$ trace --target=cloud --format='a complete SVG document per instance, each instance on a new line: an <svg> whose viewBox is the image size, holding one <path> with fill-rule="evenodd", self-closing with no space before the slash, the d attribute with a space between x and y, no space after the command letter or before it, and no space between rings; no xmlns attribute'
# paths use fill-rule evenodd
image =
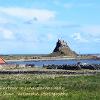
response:
<svg viewBox="0 0 100 100"><path fill-rule="evenodd" d="M26 19L26 20L29 19L34 19L40 21L47 21L55 18L55 13L56 12L45 9L38 9L26 8L12 7L0 7L0 12L2 12L11 16L14 16L19 18Z"/></svg>
<svg viewBox="0 0 100 100"><path fill-rule="evenodd" d="M54 41L58 39L57 34L49 33L45 35L47 36L46 37L48 41Z"/></svg>
<svg viewBox="0 0 100 100"><path fill-rule="evenodd" d="M60 29L63 28L61 29L72 28L79 28L81 26L78 24L71 23L67 21L63 21L55 20L53 21L48 21L48 22L43 24L43 27L48 28L58 29L56 28ZM32 22L31 23L32 25ZM29 24L30 24L30 23L29 22Z"/></svg>
<svg viewBox="0 0 100 100"><path fill-rule="evenodd" d="M74 39L75 40L79 42L83 42L84 43L89 41L84 37L80 34L82 33L76 32L78 33L74 33L72 36Z"/></svg>
<svg viewBox="0 0 100 100"><path fill-rule="evenodd" d="M1 17L0 17L0 24L6 24L10 22L5 18Z"/></svg>
<svg viewBox="0 0 100 100"><path fill-rule="evenodd" d="M73 8L74 6L74 4L72 3L66 3L62 6L64 6L64 8Z"/></svg>
<svg viewBox="0 0 100 100"><path fill-rule="evenodd" d="M58 0L53 0L53 4L58 5L60 5L60 1Z"/></svg>
<svg viewBox="0 0 100 100"><path fill-rule="evenodd" d="M63 6L65 8L70 8L83 7L91 7L95 4L91 3L64 3Z"/></svg>
<svg viewBox="0 0 100 100"><path fill-rule="evenodd" d="M35 43L39 41L38 37L40 37L36 35L38 34L36 34L33 32L34 33L28 32L23 32L21 33L17 33L16 36L16 40L18 40L22 42L34 42Z"/></svg>
<svg viewBox="0 0 100 100"><path fill-rule="evenodd" d="M68 2L67 0L65 2L63 1L57 0L53 0L53 2L55 5L56 6L62 7L67 9L76 8L80 8L84 7L82 8L87 7L96 7L98 5L93 2L85 1L84 0L80 2L79 0L78 2L76 1L77 2L72 1Z"/></svg>
<svg viewBox="0 0 100 100"><path fill-rule="evenodd" d="M2 38L3 38L7 40L10 40L15 38L14 35L14 33L10 30L2 28L0 28L1 39Z"/></svg>
<svg viewBox="0 0 100 100"><path fill-rule="evenodd" d="M79 31L81 32L74 33L72 36L74 39L74 40L78 40L76 41L81 42L86 43L84 42L92 43L90 42L96 43L100 43L100 25L87 25L80 27Z"/></svg>
<svg viewBox="0 0 100 100"><path fill-rule="evenodd" d="M80 26L78 29L79 32L75 32L71 35L71 39L72 38L76 41L82 43L90 43L91 45L91 41L93 43L100 43L100 25L83 25L85 26Z"/></svg>
<svg viewBox="0 0 100 100"><path fill-rule="evenodd" d="M96 42L100 42L100 25L89 25L87 26L83 26L81 29L82 33L83 31L87 37L91 38L92 41Z"/></svg>
<svg viewBox="0 0 100 100"><path fill-rule="evenodd" d="M95 38L94 40L95 42L99 42L100 44L100 38Z"/></svg>
<svg viewBox="0 0 100 100"><path fill-rule="evenodd" d="M99 36L100 38L100 25L90 25L88 26L83 26L82 30L83 32L87 32L89 34L94 37L98 37Z"/></svg>
<svg viewBox="0 0 100 100"><path fill-rule="evenodd" d="M53 39L53 35L49 33L47 35L48 40L52 40Z"/></svg>

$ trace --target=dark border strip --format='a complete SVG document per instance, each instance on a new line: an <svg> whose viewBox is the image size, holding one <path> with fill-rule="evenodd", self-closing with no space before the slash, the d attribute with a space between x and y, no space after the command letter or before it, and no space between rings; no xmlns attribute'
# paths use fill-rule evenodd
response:
<svg viewBox="0 0 100 100"><path fill-rule="evenodd" d="M77 72L63 71L0 71L0 74L57 74L70 75L71 74L72 75L85 74L96 74L97 72L96 71L92 72Z"/></svg>

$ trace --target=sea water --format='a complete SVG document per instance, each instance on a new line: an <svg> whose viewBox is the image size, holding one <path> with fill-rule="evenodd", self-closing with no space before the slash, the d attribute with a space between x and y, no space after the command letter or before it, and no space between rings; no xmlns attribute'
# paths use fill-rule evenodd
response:
<svg viewBox="0 0 100 100"><path fill-rule="evenodd" d="M70 64L68 65L77 64L77 62L80 62L90 64L100 64L100 60L96 60L90 59L86 60L88 59L84 60L78 60L72 59L74 60L46 60L32 61L9 61L6 63L11 64L34 64L36 66L51 65L53 64L57 65Z"/></svg>

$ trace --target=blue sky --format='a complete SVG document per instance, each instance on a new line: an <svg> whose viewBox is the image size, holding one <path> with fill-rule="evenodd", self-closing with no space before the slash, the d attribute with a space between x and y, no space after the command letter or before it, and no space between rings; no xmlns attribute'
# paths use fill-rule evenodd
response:
<svg viewBox="0 0 100 100"><path fill-rule="evenodd" d="M100 53L100 0L0 0L0 54L44 54L51 53L53 50L58 39L62 39L66 41L71 48L73 50L77 52L78 53L83 53L83 54L87 53L91 54L92 53Z"/></svg>

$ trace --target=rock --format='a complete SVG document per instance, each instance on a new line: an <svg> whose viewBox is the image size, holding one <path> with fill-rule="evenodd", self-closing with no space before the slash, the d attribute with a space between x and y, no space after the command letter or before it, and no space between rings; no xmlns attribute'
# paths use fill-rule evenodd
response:
<svg viewBox="0 0 100 100"><path fill-rule="evenodd" d="M72 51L65 41L63 40L59 40L58 38L58 41L57 41L55 49L53 51L52 55L57 56L67 56L76 57L77 56L76 52Z"/></svg>

